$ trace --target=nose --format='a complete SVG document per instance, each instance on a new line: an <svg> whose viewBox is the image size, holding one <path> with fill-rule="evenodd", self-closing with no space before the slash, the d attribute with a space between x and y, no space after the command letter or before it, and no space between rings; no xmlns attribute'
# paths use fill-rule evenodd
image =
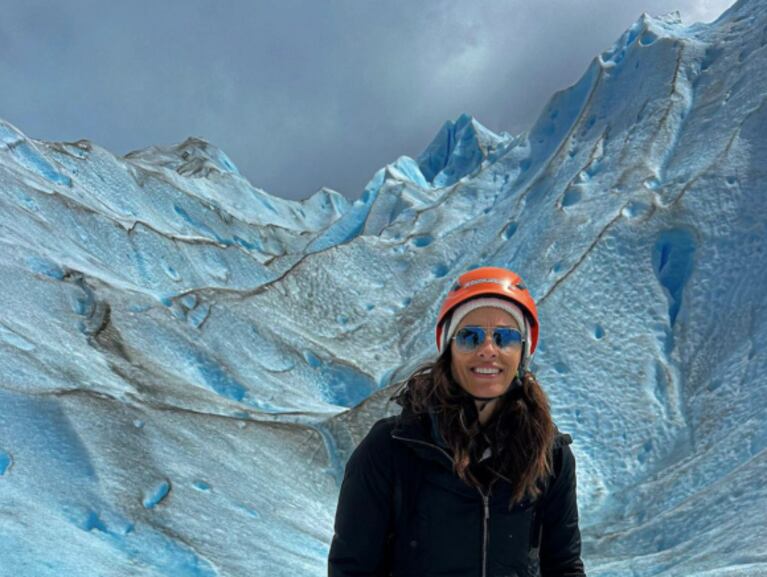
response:
<svg viewBox="0 0 767 577"><path fill-rule="evenodd" d="M477 352L481 358L495 358L498 353L498 349L493 339L492 334L488 334L482 344L478 347Z"/></svg>

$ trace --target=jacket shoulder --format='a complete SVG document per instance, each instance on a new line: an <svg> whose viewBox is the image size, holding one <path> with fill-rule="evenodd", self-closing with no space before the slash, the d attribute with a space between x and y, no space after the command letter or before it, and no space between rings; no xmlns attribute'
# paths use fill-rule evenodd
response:
<svg viewBox="0 0 767 577"><path fill-rule="evenodd" d="M552 473L549 478L548 485L549 490L554 489L555 491L561 487L566 486L572 482L575 472L575 457L570 447L573 440L571 435L558 430L552 445Z"/></svg>
<svg viewBox="0 0 767 577"><path fill-rule="evenodd" d="M382 437L390 437L392 431L396 425L399 418L398 416L392 416L380 419L373 424L367 436Z"/></svg>
<svg viewBox="0 0 767 577"><path fill-rule="evenodd" d="M391 434L396 424L396 417L389 417L380 419L373 424L368 432L359 444L360 447L376 451L389 451L390 449L392 438Z"/></svg>
<svg viewBox="0 0 767 577"><path fill-rule="evenodd" d="M349 459L348 465L355 466L382 468L384 463L390 460L392 449L392 445L391 432L394 426L395 417L387 417L374 423L368 432L359 443L352 453Z"/></svg>
<svg viewBox="0 0 767 577"><path fill-rule="evenodd" d="M564 447L571 444L573 440L571 435L567 433L563 433L557 430L553 445L555 449Z"/></svg>

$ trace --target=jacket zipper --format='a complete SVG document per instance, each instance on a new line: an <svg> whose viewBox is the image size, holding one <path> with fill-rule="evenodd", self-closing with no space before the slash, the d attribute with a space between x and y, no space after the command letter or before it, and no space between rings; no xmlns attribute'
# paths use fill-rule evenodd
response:
<svg viewBox="0 0 767 577"><path fill-rule="evenodd" d="M483 533L482 556L482 577L486 577L487 573L487 549L489 537L488 524L490 514L489 503L490 492L492 488L491 485L486 496L478 486L477 489L483 500ZM452 462L452 457L445 450L438 446L428 442L414 439L400 437L392 434L392 438L408 442L413 442L434 448L440 451Z"/></svg>
<svg viewBox="0 0 767 577"><path fill-rule="evenodd" d="M483 503L483 534L482 557L482 577L486 577L487 555L487 549L489 537L488 523L490 515L489 503L490 489L486 496L479 487L477 489L482 497Z"/></svg>

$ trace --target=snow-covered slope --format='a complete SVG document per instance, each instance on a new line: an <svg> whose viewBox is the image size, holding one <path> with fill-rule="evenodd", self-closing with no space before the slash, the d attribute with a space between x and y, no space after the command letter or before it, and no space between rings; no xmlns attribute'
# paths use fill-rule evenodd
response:
<svg viewBox="0 0 767 577"><path fill-rule="evenodd" d="M50 143L32 140L6 122L0 123L0 268L4 304L0 320L0 577L20 575L323 575L343 460L374 420L395 409L386 401L396 381L434 353L432 322L452 277L473 265L498 264L520 270L540 304L543 332L535 369L551 397L557 424L575 438L585 558L591 576L764 575L767 571L767 299L765 167L767 148L767 0L740 1L715 23L685 27L676 16L641 18L568 89L554 95L528 133L497 136L466 115L447 123L418 159L401 157L375 174L359 200L351 203L325 188L301 203L279 200L247 184L224 153L200 139L116 157L90 143Z"/></svg>

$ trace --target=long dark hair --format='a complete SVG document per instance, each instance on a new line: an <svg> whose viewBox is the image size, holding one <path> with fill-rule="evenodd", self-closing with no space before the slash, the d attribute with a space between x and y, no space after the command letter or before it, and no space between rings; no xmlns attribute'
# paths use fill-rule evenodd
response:
<svg viewBox="0 0 767 577"><path fill-rule="evenodd" d="M404 381L404 385L393 398L400 405L415 414L434 413L444 440L452 451L454 471L466 483L473 486L481 486L481 482L471 470L483 432L489 438L492 450L491 468L494 472L507 479L513 486L512 504L522 501L526 497L532 500L540 496L542 489L552 470L552 446L557 431L551 417L548 398L531 371L526 371L519 382L512 383L513 388L500 401L488 423L481 430L478 418L467 416L468 408L473 408L473 401L453 378L451 368L451 353L449 347L437 360L422 366Z"/></svg>

